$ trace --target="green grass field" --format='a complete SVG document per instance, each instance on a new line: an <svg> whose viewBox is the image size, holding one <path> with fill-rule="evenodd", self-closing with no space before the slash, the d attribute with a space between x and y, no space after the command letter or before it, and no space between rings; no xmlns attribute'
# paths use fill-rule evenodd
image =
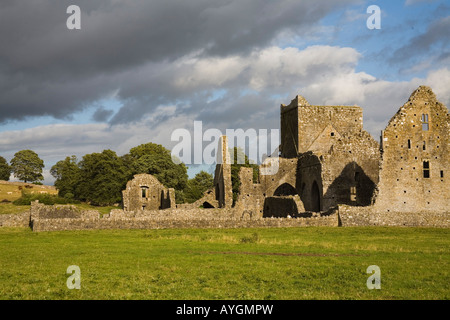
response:
<svg viewBox="0 0 450 320"><path fill-rule="evenodd" d="M450 298L450 254L449 229L364 227L352 228L309 227L305 228L237 229L105 230L32 233L29 229L13 228L0 228L0 299L234 299L446 299ZM365 272L369 265L378 265L381 270L381 289L369 290L365 284L370 275ZM67 289L66 282L69 276L66 272L69 265L78 265L81 271L81 289Z"/></svg>

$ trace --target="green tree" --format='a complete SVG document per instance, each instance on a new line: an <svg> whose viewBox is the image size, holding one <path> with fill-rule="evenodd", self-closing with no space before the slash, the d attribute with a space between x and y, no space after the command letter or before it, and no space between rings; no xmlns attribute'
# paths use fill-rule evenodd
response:
<svg viewBox="0 0 450 320"><path fill-rule="evenodd" d="M61 197L65 197L72 198L76 193L76 187L80 181L81 175L81 171L78 165L76 156L72 155L74 156L64 158L66 159L59 161L51 168L50 172L56 179L54 183L55 186L58 190L58 195Z"/></svg>
<svg viewBox="0 0 450 320"><path fill-rule="evenodd" d="M243 148L234 147L234 149L230 149L230 154L232 154L234 159L232 162L231 167L232 190L233 194L233 207L238 197L240 184L239 173L241 167L246 167L253 168L253 182L256 183L259 181L259 167L257 164L251 163L247 156L242 149Z"/></svg>
<svg viewBox="0 0 450 320"><path fill-rule="evenodd" d="M130 178L136 174L145 173L154 175L165 187L174 188L176 192L176 200L178 204L182 201L183 193L182 191L186 188L188 179L187 169L184 163L176 164L173 161L170 151L161 145L152 143L148 143L137 146L131 149L128 155L121 157L130 169Z"/></svg>
<svg viewBox="0 0 450 320"><path fill-rule="evenodd" d="M4 180L8 181L9 180L12 168L8 165L8 163L6 159L0 156L0 180Z"/></svg>
<svg viewBox="0 0 450 320"><path fill-rule="evenodd" d="M200 172L196 174L194 178L188 180L187 186L184 192L185 199L188 203L192 203L201 198L204 192L214 186L214 179L212 175L204 171L200 171Z"/></svg>
<svg viewBox="0 0 450 320"><path fill-rule="evenodd" d="M126 186L129 174L128 170L123 159L117 156L115 152L110 150L105 150L100 153L85 154L79 164L80 172L80 178L75 190L75 198L83 201L87 201L95 205L111 205L120 202L122 198L121 192Z"/></svg>
<svg viewBox="0 0 450 320"><path fill-rule="evenodd" d="M34 151L30 150L23 150L16 153L11 161L12 172L16 178L25 182L36 182L44 180L42 173L44 167L44 163Z"/></svg>

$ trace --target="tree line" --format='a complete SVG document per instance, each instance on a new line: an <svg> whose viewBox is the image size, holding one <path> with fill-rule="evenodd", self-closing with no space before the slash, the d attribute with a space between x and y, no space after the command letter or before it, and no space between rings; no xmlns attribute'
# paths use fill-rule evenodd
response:
<svg viewBox="0 0 450 320"><path fill-rule="evenodd" d="M204 192L213 187L213 176L205 171L198 172L193 179L188 179L187 168L184 163L177 164L173 162L170 151L159 144L147 143L133 148L125 155L119 156L113 151L108 149L99 153L85 154L80 161L74 156L69 156L57 162L50 170L51 175L56 179L54 185L58 190L58 196L70 200L76 200L100 206L110 205L121 202L122 198L121 192L125 189L127 182L132 179L134 175L142 173L152 174L166 187L175 189L176 203L194 202L202 197ZM0 156L0 180L9 180L11 173L18 179L25 182L40 184L44 179L42 174L44 166L43 160L32 150L22 150L15 154L9 166L6 160ZM239 149L235 148L234 155L246 157L243 164L232 163L232 180L234 200L236 199L239 187L238 171L241 166L251 166L257 168L257 166L250 163L246 155ZM258 179L258 172L254 169L255 175L254 180Z"/></svg>

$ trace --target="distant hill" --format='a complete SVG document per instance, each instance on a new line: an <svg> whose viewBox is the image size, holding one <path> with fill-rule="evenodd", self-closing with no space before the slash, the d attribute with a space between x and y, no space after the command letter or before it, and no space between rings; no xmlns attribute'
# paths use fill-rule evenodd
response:
<svg viewBox="0 0 450 320"><path fill-rule="evenodd" d="M31 193L36 193L45 194L43 193L52 194L56 194L58 193L57 189L53 186L39 185L35 185L30 183L18 182L12 182L8 181L0 180L0 202L4 200L13 201L21 197L22 190L26 190Z"/></svg>

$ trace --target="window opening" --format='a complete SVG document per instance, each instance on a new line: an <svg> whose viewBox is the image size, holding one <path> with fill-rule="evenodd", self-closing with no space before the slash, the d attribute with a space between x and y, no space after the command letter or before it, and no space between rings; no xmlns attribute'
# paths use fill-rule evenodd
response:
<svg viewBox="0 0 450 320"><path fill-rule="evenodd" d="M430 168L429 161L423 161L423 177L426 178L430 178Z"/></svg>
<svg viewBox="0 0 450 320"><path fill-rule="evenodd" d="M422 114L422 130L424 131L428 131L429 129L429 123L428 114Z"/></svg>

